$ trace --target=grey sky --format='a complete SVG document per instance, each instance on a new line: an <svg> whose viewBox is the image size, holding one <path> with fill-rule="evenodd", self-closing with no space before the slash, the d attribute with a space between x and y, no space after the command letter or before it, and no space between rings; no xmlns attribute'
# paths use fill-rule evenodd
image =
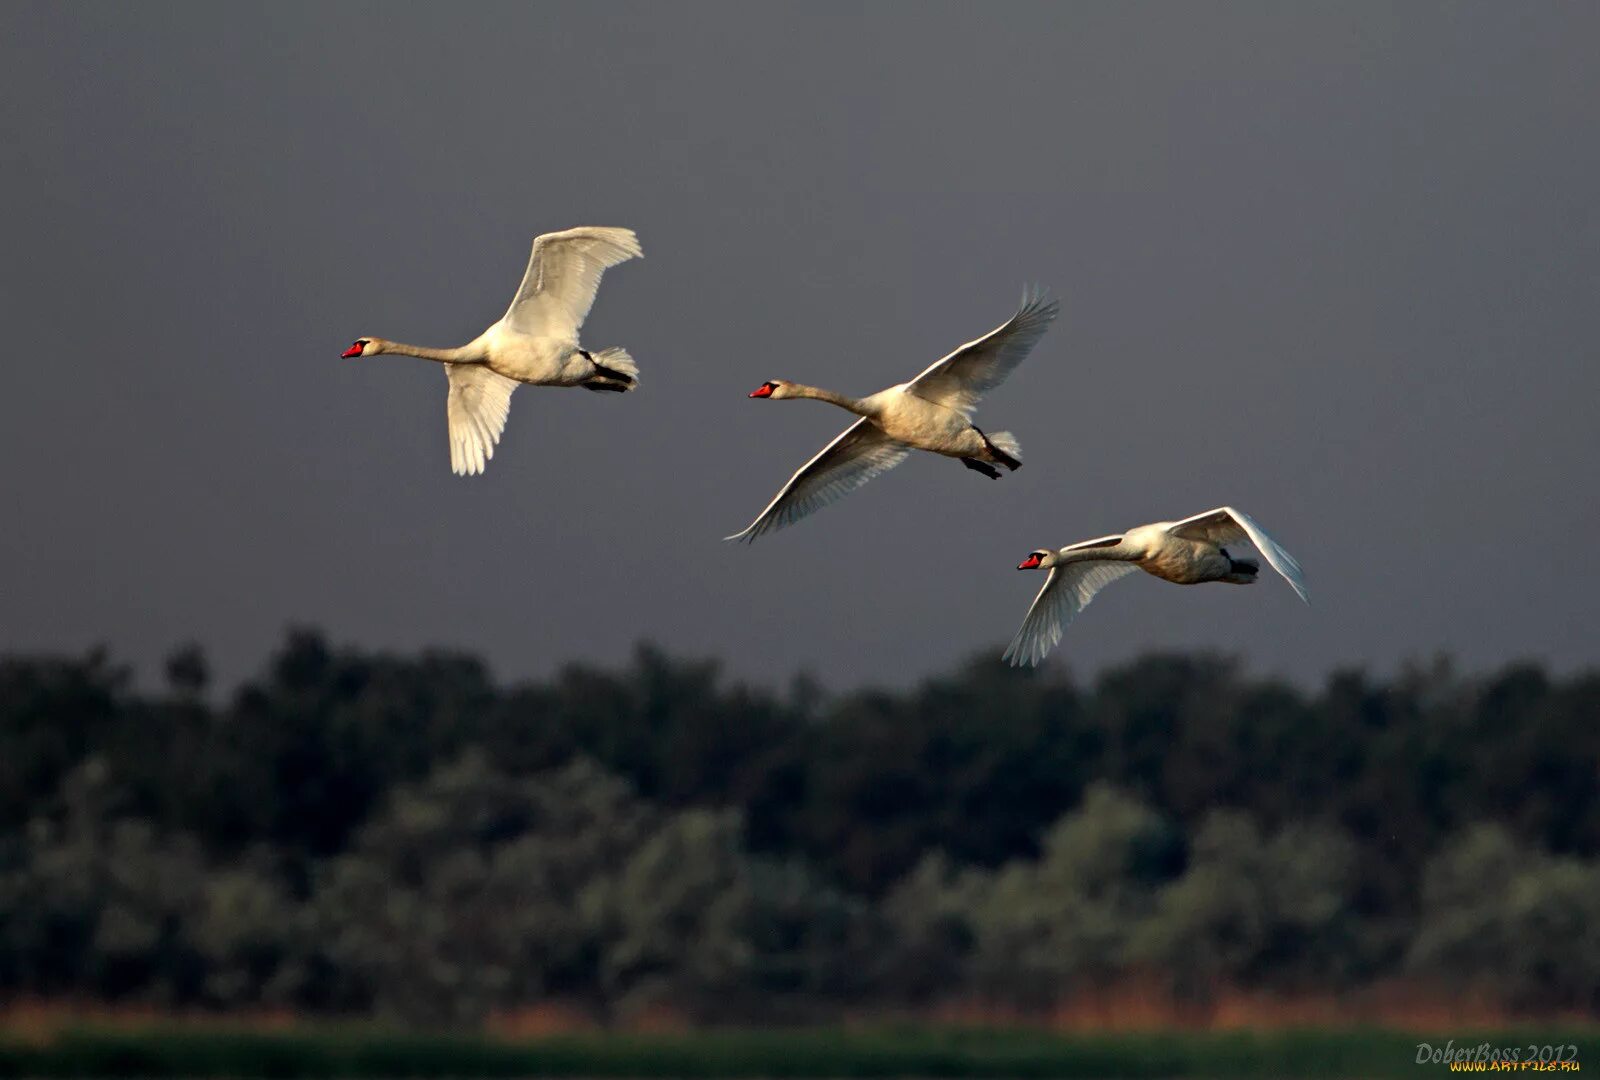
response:
<svg viewBox="0 0 1600 1080"><path fill-rule="evenodd" d="M0 6L0 321L8 348L0 420L0 649L76 649L102 640L145 668L181 639L204 641L229 680L247 672L296 620L368 646L462 646L512 677L625 656L638 638L727 659L734 673L774 683L807 668L831 686L907 682L1011 636L1040 580L1012 569L1025 552L1230 502L1249 510L1306 565L1314 606L1305 609L1276 577L1250 589L1180 589L1140 576L1107 591L1056 652L1081 671L1152 648L1215 646L1297 677L1447 650L1474 667L1529 655L1565 666L1596 662L1597 403L1600 9L1591 4L725 5L10 5ZM1028 467L998 483L925 455L753 549L723 544L848 417L827 405L747 401L762 379L785 376L861 394L899 381L1009 315L1025 281L1046 282L1064 301L1056 328L977 419L1020 437ZM641 392L623 397L524 387L486 477L450 475L441 370L412 358L337 359L360 333L442 346L467 340L504 311L535 234L578 224L633 226L647 255L607 275L584 340L628 346L644 372Z"/></svg>

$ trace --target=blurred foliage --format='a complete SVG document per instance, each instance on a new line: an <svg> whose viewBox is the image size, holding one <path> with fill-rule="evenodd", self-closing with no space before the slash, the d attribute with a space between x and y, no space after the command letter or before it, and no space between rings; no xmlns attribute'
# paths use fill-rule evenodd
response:
<svg viewBox="0 0 1600 1080"><path fill-rule="evenodd" d="M1186 872L1162 889L1153 916L1138 927L1134 953L1168 975L1180 989L1193 993L1215 985L1285 986L1306 989L1348 985L1353 974L1372 974L1362 963L1361 928L1351 908L1355 846L1339 831L1313 825L1290 824L1266 837L1249 817L1236 811L1218 811L1206 817L1192 841Z"/></svg>
<svg viewBox="0 0 1600 1080"><path fill-rule="evenodd" d="M1170 825L1147 806L1103 785L1091 786L1082 805L1048 830L1038 860L1017 860L972 884L970 917L975 946L970 972L977 990L986 997L1003 1000L1009 996L1034 1007L1045 1007L1080 980L1093 983L1110 979L1129 964L1129 936L1151 916L1157 888L1176 870L1179 839Z"/></svg>
<svg viewBox="0 0 1600 1080"><path fill-rule="evenodd" d="M898 1008L980 1001L1030 1011L1136 974L1201 999L1219 988L1345 989L1396 976L1476 989L1517 1008L1600 1010L1600 674L1556 678L1526 664L1468 679L1443 662L1408 667L1387 681L1344 670L1311 693L1213 656L1148 656L1081 684L1057 671L1017 672L985 659L906 691L828 696L806 679L780 693L728 683L713 662L673 660L646 646L620 671L571 666L544 681L501 687L475 658L435 651L408 657L341 649L306 630L293 632L259 677L219 699L202 650L186 644L167 661L163 688L144 692L106 656L0 658L0 994L374 1015L405 1023L467 1024L544 999L579 1003L603 1019L640 1016L661 1005L693 1020L818 1022L864 1005Z"/></svg>
<svg viewBox="0 0 1600 1080"><path fill-rule="evenodd" d="M1461 979L1488 987L1522 1008L1574 1007L1591 1011L1600 1009L1600 861L1553 856L1521 846L1501 825L1479 825L1432 857L1425 868L1421 917L1408 959L1414 969L1440 978Z"/></svg>

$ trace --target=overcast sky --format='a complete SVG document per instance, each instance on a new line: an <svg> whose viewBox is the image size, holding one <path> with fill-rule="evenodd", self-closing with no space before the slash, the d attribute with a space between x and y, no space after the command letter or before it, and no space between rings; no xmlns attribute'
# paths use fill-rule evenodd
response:
<svg viewBox="0 0 1600 1080"><path fill-rule="evenodd" d="M483 654L501 677L539 676L570 660L612 663L647 638L677 653L722 656L736 675L775 684L804 669L831 686L900 685L1009 639L1042 579L1013 569L1025 552L1231 503L1249 511L1305 564L1313 607L1271 575L1252 588L1177 588L1141 575L1112 587L1070 631L1056 655L1084 673L1149 649L1214 647L1296 678L1448 652L1473 669L1529 656L1566 668L1598 661L1599 221L1600 6L1452 4L687 5L7 5L0 7L0 332L7 347L0 405L0 650L77 650L102 641L147 672L177 642L205 642L225 682L252 672L293 622L372 647L456 646ZM923 454L834 506L749 548L724 544L849 417L825 404L748 401L760 381L783 376L862 395L899 381L1007 318L1026 281L1047 283L1064 301L1055 329L975 419L1019 436L1027 467L997 482ZM441 369L417 358L338 359L358 334L445 346L469 340L504 312L535 234L583 223L635 227L647 255L606 275L584 343L627 346L642 368L642 390L626 396L523 387L485 477L450 475Z"/></svg>

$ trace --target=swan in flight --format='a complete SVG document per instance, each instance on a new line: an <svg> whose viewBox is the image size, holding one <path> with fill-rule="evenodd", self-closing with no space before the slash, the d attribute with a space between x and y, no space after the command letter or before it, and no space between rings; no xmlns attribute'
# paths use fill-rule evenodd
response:
<svg viewBox="0 0 1600 1080"><path fill-rule="evenodd" d="M626 392L637 386L638 369L625 349L615 347L592 353L578 344L578 333L594 301L604 270L643 254L634 231L624 228L587 226L536 236L523 279L505 315L471 342L455 348L432 348L408 345L373 336L357 338L341 355L345 358L400 354L444 362L448 382L447 412L452 471L458 475L482 473L504 429L512 392L519 383L558 386L581 386L588 390Z"/></svg>
<svg viewBox="0 0 1600 1080"><path fill-rule="evenodd" d="M1076 543L1058 550L1034 550L1017 568L1021 570L1048 568L1050 573L1003 658L1015 665L1037 665L1060 640L1064 628L1104 586L1138 569L1179 585L1217 581L1234 584L1254 584L1260 566L1254 560L1235 558L1225 547L1249 540L1304 601L1309 602L1300 565L1247 515L1231 507L1222 507L1178 521L1147 524L1126 532Z"/></svg>
<svg viewBox="0 0 1600 1080"><path fill-rule="evenodd" d="M786 380L768 380L747 396L777 400L807 398L829 402L857 415L859 419L802 466L744 531L724 539L752 541L766 532L778 530L853 491L898 464L915 448L959 459L967 467L995 479L1001 475L996 464L1013 471L1021 467L1019 444L1009 432L983 433L969 419L982 394L999 386L1037 344L1059 312L1059 304L1037 290L1028 290L1016 314L991 333L959 347L913 379L860 399Z"/></svg>

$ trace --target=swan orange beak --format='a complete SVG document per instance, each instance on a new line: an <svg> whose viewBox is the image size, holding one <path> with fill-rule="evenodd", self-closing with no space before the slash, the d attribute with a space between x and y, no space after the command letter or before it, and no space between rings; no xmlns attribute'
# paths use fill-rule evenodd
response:
<svg viewBox="0 0 1600 1080"><path fill-rule="evenodd" d="M748 398L765 398L770 396L774 389L769 385L765 384L748 394Z"/></svg>
<svg viewBox="0 0 1600 1080"><path fill-rule="evenodd" d="M1039 556L1035 554L1030 554L1023 562L1018 565L1017 570L1029 570L1039 568L1041 564L1041 560Z"/></svg>
<svg viewBox="0 0 1600 1080"><path fill-rule="evenodd" d="M363 350L361 346L353 345L341 353L341 358L350 358L360 356Z"/></svg>

